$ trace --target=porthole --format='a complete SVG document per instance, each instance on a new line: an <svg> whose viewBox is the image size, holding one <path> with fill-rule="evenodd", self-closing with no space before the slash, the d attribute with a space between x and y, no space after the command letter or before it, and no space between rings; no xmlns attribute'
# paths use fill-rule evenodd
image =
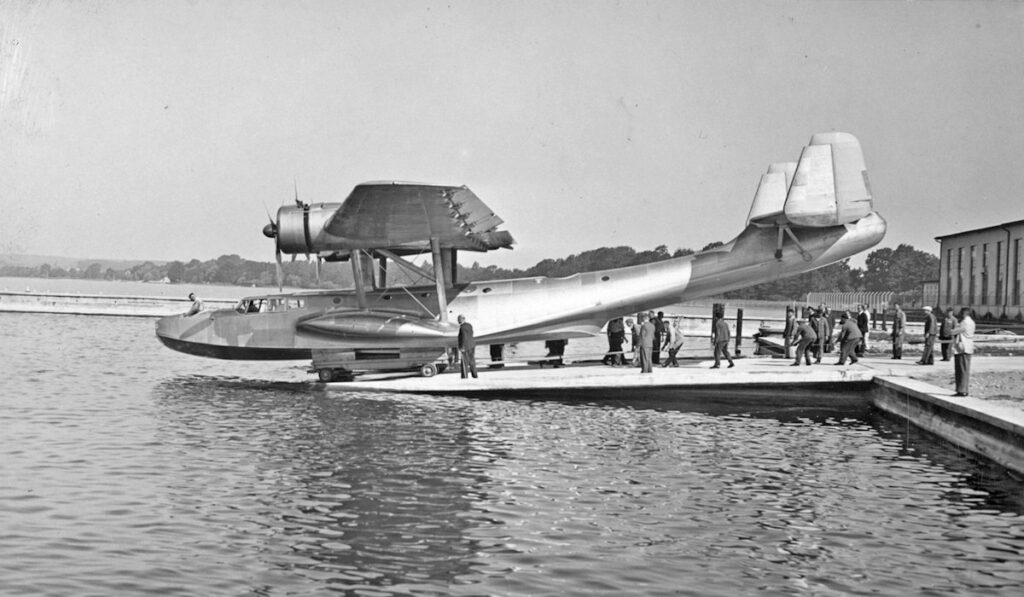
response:
<svg viewBox="0 0 1024 597"><path fill-rule="evenodd" d="M606 282L610 280L610 277L606 275L607 276L602 276L601 280Z"/></svg>
<svg viewBox="0 0 1024 597"><path fill-rule="evenodd" d="M483 293L490 293L492 290L492 288L488 287L482 290Z"/></svg>
<svg viewBox="0 0 1024 597"><path fill-rule="evenodd" d="M392 295L384 295L383 294L382 299L386 301L390 301L392 299Z"/></svg>
<svg viewBox="0 0 1024 597"><path fill-rule="evenodd" d="M431 296L433 295L429 292L424 292L419 296L426 298Z"/></svg>
<svg viewBox="0 0 1024 597"><path fill-rule="evenodd" d="M335 304L339 304L341 303L341 299L340 297L336 297L333 299L333 303Z"/></svg>

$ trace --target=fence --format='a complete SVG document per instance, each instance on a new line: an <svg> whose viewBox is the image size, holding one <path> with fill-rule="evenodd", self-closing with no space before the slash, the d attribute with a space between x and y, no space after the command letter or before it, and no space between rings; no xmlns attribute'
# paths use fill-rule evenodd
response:
<svg viewBox="0 0 1024 597"><path fill-rule="evenodd" d="M887 290L886 292L839 292L827 293L813 292L807 294L807 304L814 306L823 304L834 310L846 310L853 309L860 304L868 305L869 310L883 312L889 305L896 293Z"/></svg>

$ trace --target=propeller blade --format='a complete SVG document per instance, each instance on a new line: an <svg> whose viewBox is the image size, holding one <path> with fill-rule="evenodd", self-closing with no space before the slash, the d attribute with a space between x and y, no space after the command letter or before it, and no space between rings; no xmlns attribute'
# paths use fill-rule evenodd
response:
<svg viewBox="0 0 1024 597"><path fill-rule="evenodd" d="M283 275L282 256L281 252L279 248L275 251L276 271L276 280L279 288L279 292L283 292Z"/></svg>
<svg viewBox="0 0 1024 597"><path fill-rule="evenodd" d="M316 258L316 279L317 287L320 288L321 272L321 259L319 255Z"/></svg>

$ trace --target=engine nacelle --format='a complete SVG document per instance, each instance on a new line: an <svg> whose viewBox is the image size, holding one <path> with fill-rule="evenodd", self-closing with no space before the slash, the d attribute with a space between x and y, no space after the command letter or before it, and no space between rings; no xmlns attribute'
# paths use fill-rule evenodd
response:
<svg viewBox="0 0 1024 597"><path fill-rule="evenodd" d="M326 232L325 228L341 204L319 204L299 206L283 206L277 212L276 232L278 248L284 254L314 254L332 249L332 241L338 242L342 240Z"/></svg>

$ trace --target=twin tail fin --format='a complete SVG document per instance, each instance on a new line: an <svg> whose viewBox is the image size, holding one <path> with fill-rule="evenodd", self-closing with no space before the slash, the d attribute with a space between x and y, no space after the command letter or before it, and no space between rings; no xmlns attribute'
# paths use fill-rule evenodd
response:
<svg viewBox="0 0 1024 597"><path fill-rule="evenodd" d="M808 145L804 148L798 162L773 163L760 181L748 219L749 224L761 227L788 225L798 227L830 227L854 222L874 211L872 196L860 143L852 134L839 132L814 134Z"/></svg>

